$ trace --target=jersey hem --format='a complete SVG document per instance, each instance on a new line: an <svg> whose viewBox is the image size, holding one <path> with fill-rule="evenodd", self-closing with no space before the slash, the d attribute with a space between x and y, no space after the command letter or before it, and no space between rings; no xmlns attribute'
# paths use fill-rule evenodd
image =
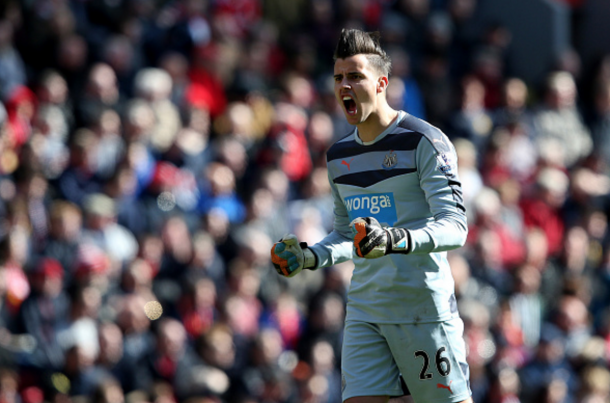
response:
<svg viewBox="0 0 610 403"><path fill-rule="evenodd" d="M461 317L458 315L451 315L446 317L425 319L419 320L403 320L399 321L393 320L387 320L387 321L376 319L369 319L351 318L346 316L345 322L361 322L373 324L385 324L383 325L392 324L407 324L409 325L418 324L437 323L449 321L456 319Z"/></svg>

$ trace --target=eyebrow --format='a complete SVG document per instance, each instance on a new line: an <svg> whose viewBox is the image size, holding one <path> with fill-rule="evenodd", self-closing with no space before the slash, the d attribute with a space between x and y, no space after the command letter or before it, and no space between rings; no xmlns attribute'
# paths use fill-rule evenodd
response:
<svg viewBox="0 0 610 403"><path fill-rule="evenodd" d="M361 75L364 73L357 71L352 71L345 74L348 76L359 75ZM333 75L334 78L341 77L343 76L343 73L338 73Z"/></svg>

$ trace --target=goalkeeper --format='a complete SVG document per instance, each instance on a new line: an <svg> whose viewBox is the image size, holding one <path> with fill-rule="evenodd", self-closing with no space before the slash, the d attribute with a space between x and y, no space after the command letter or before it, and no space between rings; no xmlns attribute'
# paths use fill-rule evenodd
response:
<svg viewBox="0 0 610 403"><path fill-rule="evenodd" d="M468 232L454 147L442 132L428 123L389 106L386 97L391 62L379 43L379 34L343 29L335 52L334 77L335 95L349 123L355 126L354 130L331 147L327 154L327 168L334 201L334 230L320 242L311 246L299 242L294 235L287 236L274 245L271 251L272 262L280 275L292 277L304 269L317 269L353 259L355 267L349 289L342 355L342 400L351 403L385 403L390 397L404 395L399 377L402 373L411 397L416 403L471 402L463 329L454 294L454 283L445 253L463 245Z"/></svg>

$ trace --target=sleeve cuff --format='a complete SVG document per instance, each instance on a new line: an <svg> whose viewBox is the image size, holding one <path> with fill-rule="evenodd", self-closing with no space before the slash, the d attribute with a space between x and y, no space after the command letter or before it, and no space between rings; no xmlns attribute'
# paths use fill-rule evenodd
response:
<svg viewBox="0 0 610 403"><path fill-rule="evenodd" d="M407 230L410 236L410 244L409 253L430 253L435 247L433 238L430 235L425 229L419 229L415 230Z"/></svg>

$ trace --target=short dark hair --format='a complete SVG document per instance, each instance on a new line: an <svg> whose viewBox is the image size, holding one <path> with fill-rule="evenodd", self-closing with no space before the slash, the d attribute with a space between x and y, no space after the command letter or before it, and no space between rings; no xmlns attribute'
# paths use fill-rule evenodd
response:
<svg viewBox="0 0 610 403"><path fill-rule="evenodd" d="M343 28L332 60L343 59L359 54L365 54L372 65L376 67L378 71L385 75L389 76L391 68L391 59L383 49L380 44L380 38L381 36L379 32L367 32L356 29L347 29Z"/></svg>

